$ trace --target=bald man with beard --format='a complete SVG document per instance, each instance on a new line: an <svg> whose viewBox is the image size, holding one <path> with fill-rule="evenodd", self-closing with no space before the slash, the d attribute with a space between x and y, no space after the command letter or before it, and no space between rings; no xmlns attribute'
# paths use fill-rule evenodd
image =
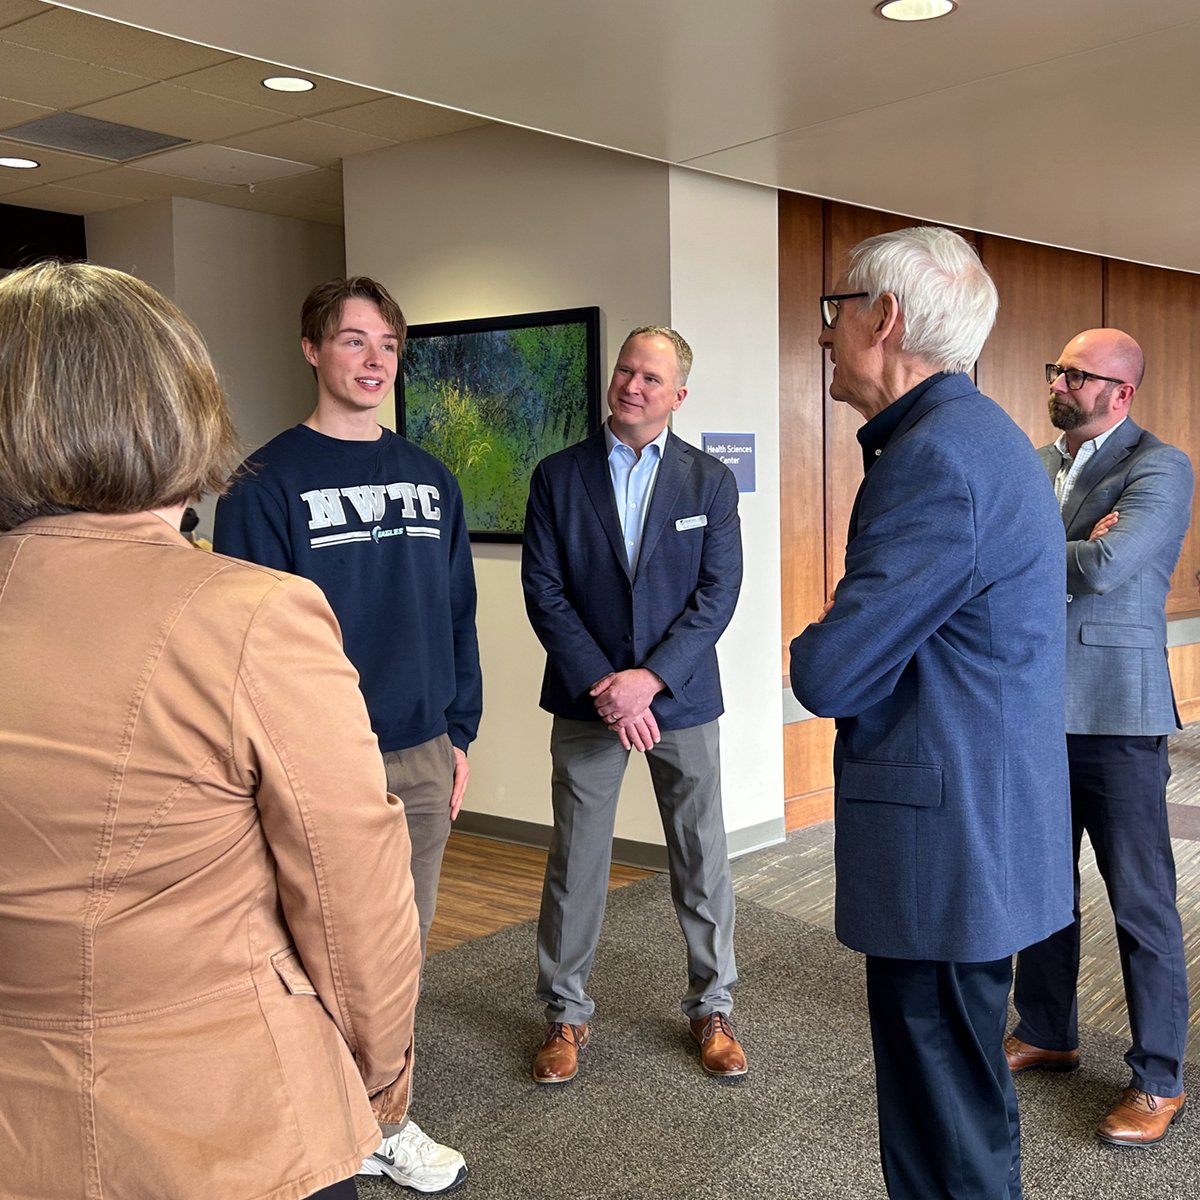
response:
<svg viewBox="0 0 1200 1200"><path fill-rule="evenodd" d="M1062 435L1040 452L1060 502L1067 540L1067 660L1066 719L1075 859L1074 923L1019 954L1014 995L1019 1022L1004 1044L1013 1075L1032 1069L1071 1071L1079 1066L1076 989L1080 954L1079 853L1082 834L1087 831L1114 915L1132 1038L1129 1086L1100 1123L1096 1135L1112 1145L1147 1146L1160 1142L1185 1108L1182 1072L1189 1013L1185 958L1165 800L1170 771L1166 737L1180 728L1167 662L1165 601L1190 519L1193 475L1188 456L1137 426L1128 414L1145 369L1143 353L1134 338L1116 329L1092 329L1077 335L1046 369L1050 419Z"/></svg>

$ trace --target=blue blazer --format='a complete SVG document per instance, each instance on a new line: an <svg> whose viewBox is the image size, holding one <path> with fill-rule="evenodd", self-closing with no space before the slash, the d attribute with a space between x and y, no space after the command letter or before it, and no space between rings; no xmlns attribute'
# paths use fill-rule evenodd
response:
<svg viewBox="0 0 1200 1200"><path fill-rule="evenodd" d="M714 720L723 710L715 644L733 615L743 573L736 483L727 466L669 433L646 516L636 575L630 576L609 470L603 429L585 440L541 461L533 473L524 530L522 581L529 620L547 653L540 703L549 713L576 720L599 720L588 689L606 673L634 667L648 667L668 685L651 707L661 730L687 728Z"/></svg>
<svg viewBox="0 0 1200 1200"><path fill-rule="evenodd" d="M932 384L903 419L860 486L851 521L844 574L827 615L791 642L791 677L796 696L811 712L839 719L835 751L836 932L851 947L876 956L947 961L990 961L1012 954L1072 921L1072 849L1063 717L1063 534L1055 496L1033 447L1015 424L962 373Z"/></svg>
<svg viewBox="0 0 1200 1200"><path fill-rule="evenodd" d="M1188 456L1126 419L1083 467L1061 511L1067 540L1067 644L1066 730L1074 734L1153 736L1175 732L1180 726L1169 674L1166 643L1166 596L1190 520L1193 474ZM1094 542L1087 539L1098 518L1118 509L1118 525ZM1064 458L1051 444L1038 451L1052 481L1056 477Z"/></svg>

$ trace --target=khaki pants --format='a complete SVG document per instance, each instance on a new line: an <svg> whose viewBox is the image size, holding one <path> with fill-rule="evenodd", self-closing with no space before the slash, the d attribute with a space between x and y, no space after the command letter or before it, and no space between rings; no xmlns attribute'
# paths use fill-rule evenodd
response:
<svg viewBox="0 0 1200 1200"><path fill-rule="evenodd" d="M383 756L388 790L400 797L404 804L412 850L412 872L416 905L418 910L422 958L424 962L429 930L434 917L442 861L451 826L449 807L454 778L455 754L448 735L442 735L425 743L403 750L385 752Z"/></svg>

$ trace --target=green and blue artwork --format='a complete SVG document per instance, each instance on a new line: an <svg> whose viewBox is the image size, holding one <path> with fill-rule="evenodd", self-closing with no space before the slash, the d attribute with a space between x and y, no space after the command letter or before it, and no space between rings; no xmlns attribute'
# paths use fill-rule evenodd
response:
<svg viewBox="0 0 1200 1200"><path fill-rule="evenodd" d="M597 424L599 409L597 308L412 326L404 350L402 393L403 433L438 458L456 475L462 489L469 531L476 540L519 540L531 474L539 459L585 437Z"/></svg>

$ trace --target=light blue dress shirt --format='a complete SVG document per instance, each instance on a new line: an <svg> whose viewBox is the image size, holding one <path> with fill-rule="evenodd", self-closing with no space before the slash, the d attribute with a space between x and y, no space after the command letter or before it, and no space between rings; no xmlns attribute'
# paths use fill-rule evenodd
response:
<svg viewBox="0 0 1200 1200"><path fill-rule="evenodd" d="M606 422L604 429L608 453L609 470L631 576L636 573L646 515L668 433L665 427L658 437L644 447L640 456L616 437Z"/></svg>
<svg viewBox="0 0 1200 1200"><path fill-rule="evenodd" d="M1059 502L1060 510L1065 507L1075 483L1088 461L1100 448L1112 433L1122 424L1126 417L1094 438L1082 443L1073 460L1068 451L1065 432L1061 434L1054 444L1056 448L1063 457L1063 462L1054 481L1055 492Z"/></svg>

